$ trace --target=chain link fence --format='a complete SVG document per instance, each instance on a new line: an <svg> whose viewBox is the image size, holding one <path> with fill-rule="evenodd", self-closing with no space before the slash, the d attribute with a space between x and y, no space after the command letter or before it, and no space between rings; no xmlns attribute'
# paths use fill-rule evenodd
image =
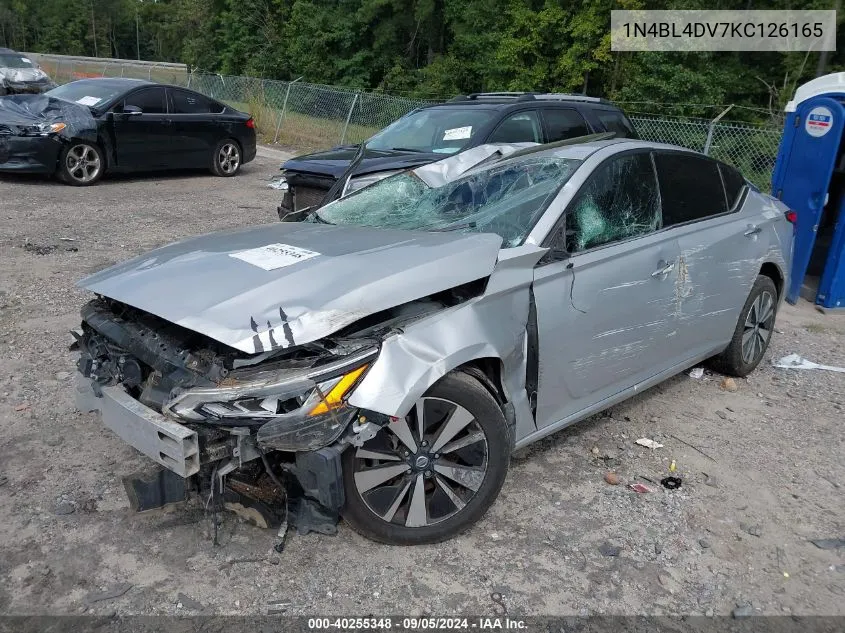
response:
<svg viewBox="0 0 845 633"><path fill-rule="evenodd" d="M89 77L130 77L189 87L252 114L263 140L303 150L309 150L362 142L393 121L414 109L434 102L391 95L295 81L281 81L239 76L226 76L189 70L186 65L138 61L49 55L29 53L58 84ZM703 152L737 167L750 180L762 189L768 191L782 131L775 127L723 121L720 116L711 120L628 111L628 115L644 140L673 144Z"/></svg>

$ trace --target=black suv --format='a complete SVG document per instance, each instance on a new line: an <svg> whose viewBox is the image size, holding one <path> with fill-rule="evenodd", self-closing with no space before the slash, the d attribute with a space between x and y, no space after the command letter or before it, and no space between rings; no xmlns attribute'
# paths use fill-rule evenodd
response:
<svg viewBox="0 0 845 633"><path fill-rule="evenodd" d="M342 146L329 150L300 156L287 161L282 166L287 185L279 211L280 216L319 204L338 179L345 175L348 179L341 194L349 193L396 172L439 160L457 152L486 143L510 143L525 142L548 143L594 133L613 132L619 137L638 138L634 128L622 111L606 100L582 95L519 93L479 93L456 97L449 102L416 109L383 129L361 145Z"/></svg>

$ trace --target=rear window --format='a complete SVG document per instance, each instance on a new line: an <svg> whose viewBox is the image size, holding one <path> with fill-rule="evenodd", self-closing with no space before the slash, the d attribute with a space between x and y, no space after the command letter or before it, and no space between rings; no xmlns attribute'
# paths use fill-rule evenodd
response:
<svg viewBox="0 0 845 633"><path fill-rule="evenodd" d="M622 138L639 138L630 121L619 112L604 110L598 110L596 113L600 121L609 132L615 132L617 137Z"/></svg>
<svg viewBox="0 0 845 633"><path fill-rule="evenodd" d="M662 152L655 155L659 186L662 204L663 222L664 227L704 219L727 211L723 186L717 163L705 157L677 152Z"/></svg>
<svg viewBox="0 0 845 633"><path fill-rule="evenodd" d="M222 105L211 100L199 94L181 90L172 90L171 93L174 114L192 114L215 113L220 113L223 109Z"/></svg>
<svg viewBox="0 0 845 633"><path fill-rule="evenodd" d="M731 209L736 205L744 190L746 184L745 180L738 170L730 166L720 163L719 166L723 180L727 199L728 208Z"/></svg>

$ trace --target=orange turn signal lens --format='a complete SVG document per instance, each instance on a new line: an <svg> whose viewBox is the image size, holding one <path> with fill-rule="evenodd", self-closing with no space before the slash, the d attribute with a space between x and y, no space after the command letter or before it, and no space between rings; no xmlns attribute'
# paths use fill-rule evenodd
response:
<svg viewBox="0 0 845 633"><path fill-rule="evenodd" d="M330 390L316 406L309 412L309 416L319 415L340 408L343 404L343 399L346 394L356 383L368 366L364 365L344 375Z"/></svg>

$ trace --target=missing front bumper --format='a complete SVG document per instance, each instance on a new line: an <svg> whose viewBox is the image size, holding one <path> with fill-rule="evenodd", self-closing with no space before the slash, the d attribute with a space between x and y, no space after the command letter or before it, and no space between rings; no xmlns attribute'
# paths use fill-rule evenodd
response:
<svg viewBox="0 0 845 633"><path fill-rule="evenodd" d="M198 434L187 427L168 419L134 399L119 386L100 386L101 396L96 395L89 380L78 376L76 388L76 406L81 412L99 411L104 424L130 445L174 473L186 478L200 471L200 456Z"/></svg>

